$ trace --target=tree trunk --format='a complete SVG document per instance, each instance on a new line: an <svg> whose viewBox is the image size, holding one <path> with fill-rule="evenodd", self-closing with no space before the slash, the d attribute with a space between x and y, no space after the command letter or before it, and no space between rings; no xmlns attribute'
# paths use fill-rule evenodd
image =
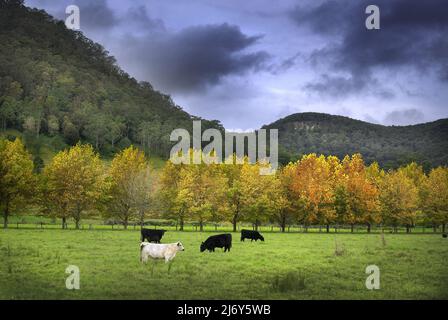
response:
<svg viewBox="0 0 448 320"><path fill-rule="evenodd" d="M66 229L66 217L62 217L62 229Z"/></svg>
<svg viewBox="0 0 448 320"><path fill-rule="evenodd" d="M7 203L4 210L4 222L3 227L6 229L8 226L9 208L9 204Z"/></svg>
<svg viewBox="0 0 448 320"><path fill-rule="evenodd" d="M286 216L283 215L281 219L281 232L285 233L283 232L285 232L286 224Z"/></svg>
<svg viewBox="0 0 448 320"><path fill-rule="evenodd" d="M126 229L127 231L128 223L128 218L125 218L123 223L125 231Z"/></svg>
<svg viewBox="0 0 448 320"><path fill-rule="evenodd" d="M255 223L255 231L258 231L258 220L256 220Z"/></svg>
<svg viewBox="0 0 448 320"><path fill-rule="evenodd" d="M370 233L371 231L371 225L369 222L367 225L367 232Z"/></svg>
<svg viewBox="0 0 448 320"><path fill-rule="evenodd" d="M237 215L236 213L233 217L232 223L233 225L233 232L237 232Z"/></svg>
<svg viewBox="0 0 448 320"><path fill-rule="evenodd" d="M442 232L445 233L446 227L446 223L443 223L442 226Z"/></svg>
<svg viewBox="0 0 448 320"><path fill-rule="evenodd" d="M354 231L354 226L355 225L351 224L351 233L355 232Z"/></svg>
<svg viewBox="0 0 448 320"><path fill-rule="evenodd" d="M179 231L183 231L184 229L184 222L183 217L180 217L179 222Z"/></svg>
<svg viewBox="0 0 448 320"><path fill-rule="evenodd" d="M139 223L140 221L140 226L143 227L144 221L144 212L142 209L140 212L140 219Z"/></svg>
<svg viewBox="0 0 448 320"><path fill-rule="evenodd" d="M406 233L410 233L410 228L407 224L406 229Z"/></svg>
<svg viewBox="0 0 448 320"><path fill-rule="evenodd" d="M326 226L326 232L329 233L329 232L330 227L328 223Z"/></svg>
<svg viewBox="0 0 448 320"><path fill-rule="evenodd" d="M199 223L200 228L200 232L204 231L203 230L203 223L201 220Z"/></svg>

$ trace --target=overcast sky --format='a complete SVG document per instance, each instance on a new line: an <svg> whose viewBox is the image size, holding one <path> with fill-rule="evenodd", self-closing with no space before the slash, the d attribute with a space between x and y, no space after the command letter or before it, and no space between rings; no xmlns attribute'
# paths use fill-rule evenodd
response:
<svg viewBox="0 0 448 320"><path fill-rule="evenodd" d="M70 4L78 4L81 12L81 30L91 39L102 44L117 60L121 68L138 80L148 81L157 89L172 96L176 103L192 114L206 118L220 120L226 128L242 130L255 129L292 113L312 111L343 115L375 123L403 125L424 122L448 117L448 6L445 0L292 1L190 0L136 0L127 2L120 0L26 0L26 5L43 9L55 17L65 20L65 7ZM378 5L381 15L380 30L367 30L365 26L365 8L370 4Z"/></svg>

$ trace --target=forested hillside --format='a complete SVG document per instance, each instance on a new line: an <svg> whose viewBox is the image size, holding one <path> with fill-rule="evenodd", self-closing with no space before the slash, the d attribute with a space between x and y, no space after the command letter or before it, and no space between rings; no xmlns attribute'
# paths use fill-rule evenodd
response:
<svg viewBox="0 0 448 320"><path fill-rule="evenodd" d="M170 149L169 134L175 128L191 128L193 117L176 105L168 95L157 92L148 82L138 82L120 69L115 60L102 46L85 37L81 32L68 30L63 22L56 20L43 11L25 7L22 0L0 0L0 131L7 135L17 130L24 134L27 147L36 155L46 143L51 143L56 150L75 143L79 140L90 143L104 155L108 156L132 144L139 144L148 154L166 156ZM224 130L218 121L203 121L203 129L213 127Z"/></svg>
<svg viewBox="0 0 448 320"><path fill-rule="evenodd" d="M335 155L341 158L348 154L361 153L368 164L376 160L382 166L386 168L396 167L414 161L420 163L426 168L448 164L448 118L429 123L407 126L386 126L374 124L352 119L347 117L316 113L298 113L286 117L263 127L279 129L279 143L281 147L280 157L283 162L300 157L304 154L313 153L328 155Z"/></svg>

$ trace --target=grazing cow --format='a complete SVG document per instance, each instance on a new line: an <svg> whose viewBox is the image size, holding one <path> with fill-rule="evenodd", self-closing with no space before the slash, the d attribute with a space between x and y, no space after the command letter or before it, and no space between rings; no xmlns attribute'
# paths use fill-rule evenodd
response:
<svg viewBox="0 0 448 320"><path fill-rule="evenodd" d="M178 251L183 251L185 250L181 242L172 243L168 244L157 244L146 242L142 242L140 246L141 255L140 257L140 261L146 263L148 260L148 258L157 259L165 259L165 263L166 263L174 259Z"/></svg>
<svg viewBox="0 0 448 320"><path fill-rule="evenodd" d="M448 236L447 232L446 234L445 232L442 236L444 237L442 238L447 238Z"/></svg>
<svg viewBox="0 0 448 320"><path fill-rule="evenodd" d="M160 241L166 231L166 230L146 229L142 229L141 232L141 241L143 242L146 240L145 239L149 242L153 242L160 243Z"/></svg>
<svg viewBox="0 0 448 320"><path fill-rule="evenodd" d="M256 242L259 238L262 241L264 241L264 237L257 231L255 231L243 229L242 231L241 229L241 241L243 241L246 239L251 239L251 243L254 239Z"/></svg>
<svg viewBox="0 0 448 320"><path fill-rule="evenodd" d="M202 252L206 251L204 250L209 250L210 252L214 252L216 247L223 248L224 248L224 252L229 251L231 247L232 243L232 238L231 234L222 234L218 235L210 236L206 241L201 243L200 250Z"/></svg>

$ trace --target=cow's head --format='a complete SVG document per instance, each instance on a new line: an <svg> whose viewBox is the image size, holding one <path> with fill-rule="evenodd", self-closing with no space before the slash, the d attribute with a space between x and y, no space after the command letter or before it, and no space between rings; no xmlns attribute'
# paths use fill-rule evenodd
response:
<svg viewBox="0 0 448 320"><path fill-rule="evenodd" d="M141 242L140 246L140 250L143 250L144 247L150 243L147 242Z"/></svg>
<svg viewBox="0 0 448 320"><path fill-rule="evenodd" d="M261 235L259 235L259 239L264 242L264 237Z"/></svg>
<svg viewBox="0 0 448 320"><path fill-rule="evenodd" d="M177 247L178 251L184 251L185 250L184 247L181 242L177 242Z"/></svg>
<svg viewBox="0 0 448 320"><path fill-rule="evenodd" d="M202 242L200 248L200 252L204 252L206 249L205 244L206 243Z"/></svg>

